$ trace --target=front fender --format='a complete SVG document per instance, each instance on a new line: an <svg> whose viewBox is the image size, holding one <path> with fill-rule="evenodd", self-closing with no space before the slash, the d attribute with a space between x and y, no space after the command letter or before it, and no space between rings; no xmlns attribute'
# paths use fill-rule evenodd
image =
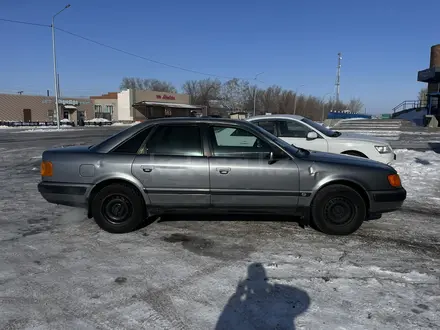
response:
<svg viewBox="0 0 440 330"><path fill-rule="evenodd" d="M353 176L340 173L333 173L325 171L318 171L314 172L313 165L311 170L309 169L308 175L301 175L301 189L302 195L299 199L299 206L306 207L310 206L317 192L323 187L329 184L335 183L336 184L341 184L345 183L363 190L366 193L369 189L368 184L361 179Z"/></svg>

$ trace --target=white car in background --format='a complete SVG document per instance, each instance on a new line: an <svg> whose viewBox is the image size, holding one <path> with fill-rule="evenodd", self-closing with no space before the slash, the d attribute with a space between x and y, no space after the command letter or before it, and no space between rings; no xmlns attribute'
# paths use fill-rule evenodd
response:
<svg viewBox="0 0 440 330"><path fill-rule="evenodd" d="M349 155L367 158L384 163L390 164L396 157L389 143L384 140L374 137L358 134L353 134L334 131L305 117L294 115L264 115L249 118L248 121L261 127L272 134L293 145L307 150Z"/></svg>

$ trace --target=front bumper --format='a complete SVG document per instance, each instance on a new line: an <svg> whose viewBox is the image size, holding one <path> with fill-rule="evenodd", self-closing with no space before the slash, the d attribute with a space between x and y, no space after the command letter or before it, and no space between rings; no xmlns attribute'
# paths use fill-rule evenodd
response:
<svg viewBox="0 0 440 330"><path fill-rule="evenodd" d="M393 152L390 153L382 154L381 157L380 156L382 162L388 165L392 163L396 160L397 157L395 153Z"/></svg>
<svg viewBox="0 0 440 330"><path fill-rule="evenodd" d="M38 190L42 196L47 202L55 204L78 207L87 207L87 199L86 194L90 186L77 184L54 183L52 182L40 182L38 185Z"/></svg>
<svg viewBox="0 0 440 330"><path fill-rule="evenodd" d="M370 213L383 213L395 211L401 207L406 198L407 194L406 190L402 187L397 189L380 191L369 191L370 203Z"/></svg>

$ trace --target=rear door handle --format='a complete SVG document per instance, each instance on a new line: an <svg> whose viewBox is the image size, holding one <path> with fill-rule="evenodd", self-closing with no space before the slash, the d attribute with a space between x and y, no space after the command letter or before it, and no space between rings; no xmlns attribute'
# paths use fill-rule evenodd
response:
<svg viewBox="0 0 440 330"><path fill-rule="evenodd" d="M217 171L221 174L227 174L232 170L229 168L217 168Z"/></svg>
<svg viewBox="0 0 440 330"><path fill-rule="evenodd" d="M152 172L153 169L151 168L153 167L147 166L142 165L141 168L143 171L143 172L148 173Z"/></svg>

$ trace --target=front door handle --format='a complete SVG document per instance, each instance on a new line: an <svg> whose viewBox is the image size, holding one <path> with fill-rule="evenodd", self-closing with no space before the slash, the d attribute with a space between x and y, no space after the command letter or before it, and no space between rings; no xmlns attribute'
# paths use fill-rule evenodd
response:
<svg viewBox="0 0 440 330"><path fill-rule="evenodd" d="M229 173L231 169L229 168L217 168L217 171L221 174L227 174Z"/></svg>
<svg viewBox="0 0 440 330"><path fill-rule="evenodd" d="M152 172L153 169L151 167L147 166L141 166L141 170L142 168L143 172L148 173Z"/></svg>

